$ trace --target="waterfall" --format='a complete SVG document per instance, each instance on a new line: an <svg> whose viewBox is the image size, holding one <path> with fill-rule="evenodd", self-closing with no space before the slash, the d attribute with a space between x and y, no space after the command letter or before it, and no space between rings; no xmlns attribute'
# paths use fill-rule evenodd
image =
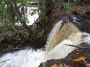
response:
<svg viewBox="0 0 90 67"><path fill-rule="evenodd" d="M39 17L38 12L38 7L25 7L27 8L27 12L25 12L25 17L27 18L26 23L28 26L33 24L38 18ZM16 22L15 25L17 26L21 26L23 25L19 22ZM33 13L33 14L32 15L32 13Z"/></svg>
<svg viewBox="0 0 90 67"><path fill-rule="evenodd" d="M63 20L62 20L58 22L57 22L51 31L49 35L46 43L46 46L48 49L49 45L47 44L50 44L53 38L59 30L62 25Z"/></svg>
<svg viewBox="0 0 90 67"><path fill-rule="evenodd" d="M90 34L86 33L80 32L76 27L72 28L74 25L71 24L71 30L74 30L72 31L70 31L70 32L67 37L60 42L59 40L58 44L54 44L57 45L53 48L50 48L50 51L48 51L50 45L51 46L53 45L51 44L55 39L57 42L58 37L57 39L54 38L55 36L60 37L56 35L59 34L63 31L64 32L63 34L65 35L63 37L67 35L68 34L64 34L65 32L64 31L66 31L62 29L60 30L63 20L60 21L56 23L56 24L51 31L48 38L47 37L46 48L45 52L43 49L34 50L32 49L28 49L20 50L12 53L8 53L4 54L1 58L0 56L0 67L37 67L41 64L39 63L52 59L59 59L67 57L68 54L72 52L72 51L76 49L75 47L67 46L67 44L71 45L75 45L76 46L80 44L82 42L90 43ZM74 31L75 29L77 31ZM84 38L82 37L83 35L84 37ZM68 26L70 27L69 24ZM68 30L67 31L68 33Z"/></svg>

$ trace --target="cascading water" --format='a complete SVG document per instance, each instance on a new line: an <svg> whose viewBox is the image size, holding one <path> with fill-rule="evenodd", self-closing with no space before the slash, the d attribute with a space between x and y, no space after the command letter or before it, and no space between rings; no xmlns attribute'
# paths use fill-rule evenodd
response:
<svg viewBox="0 0 90 67"><path fill-rule="evenodd" d="M12 53L8 53L1 57L0 60L0 67L38 67L39 66L42 61L43 63L44 57L44 51L43 50L39 50L35 51L31 49L24 49L26 50L22 50Z"/></svg>
<svg viewBox="0 0 90 67"><path fill-rule="evenodd" d="M27 18L26 23L28 25L32 25L37 19L39 17L38 12L38 7L27 7L27 12L25 12L25 17ZM16 22L15 25L19 26L23 25L19 22ZM32 15L32 13L33 13L33 14Z"/></svg>
<svg viewBox="0 0 90 67"><path fill-rule="evenodd" d="M37 67L41 64L40 63L45 61L45 57L44 59L45 55L45 51L41 49L39 49L36 51L32 49L27 49L23 50L17 51L13 53L8 53L4 55L0 58L0 67ZM50 34L48 39L47 40L47 44L49 44L49 41L50 43L52 38L50 37L53 37L56 32L57 34L57 32L61 25L62 21L62 20L56 24L53 29L54 30L54 34L52 31ZM59 25L58 26L58 24L59 24Z"/></svg>
<svg viewBox="0 0 90 67"><path fill-rule="evenodd" d="M66 39L61 42L56 46L54 47L56 48L54 48L48 52L43 50L44 49L39 49L36 51L32 49L27 49L21 50L11 53L4 54L1 58L0 56L0 67L37 67L41 64L40 63L50 59L54 59L52 58L56 59L59 59L64 58L71 52L75 49L75 47L67 46L66 44L78 45L80 43L77 44L76 42L78 42L76 38L79 38L75 36L79 35L77 36L81 35L80 36L84 35L87 37L83 39L78 40L82 42L86 42L90 43L90 34L80 32L79 34L78 32L74 34L78 34L73 37L71 37L71 35ZM53 38L57 32L58 32L63 21L62 20L57 23L56 24L53 28L49 36L49 39L48 37L46 44L47 42L46 50L48 48L50 43L51 43ZM75 43L73 42L74 40L68 40L71 38L75 39L76 43L75 41Z"/></svg>

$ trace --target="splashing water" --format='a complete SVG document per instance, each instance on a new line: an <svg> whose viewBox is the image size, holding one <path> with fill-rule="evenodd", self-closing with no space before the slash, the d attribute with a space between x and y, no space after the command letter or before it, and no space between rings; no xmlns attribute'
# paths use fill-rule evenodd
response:
<svg viewBox="0 0 90 67"><path fill-rule="evenodd" d="M13 53L9 53L5 55L0 58L0 67L38 67L41 62L43 62L44 58L43 59L44 55L44 51L43 50L39 50L35 51L31 49L24 49L26 50L21 50L17 52Z"/></svg>
<svg viewBox="0 0 90 67"><path fill-rule="evenodd" d="M63 20L62 20L58 22L57 22L51 31L49 35L46 43L46 47L50 46L47 44L51 44L50 43L52 39L59 30L62 25Z"/></svg>
<svg viewBox="0 0 90 67"><path fill-rule="evenodd" d="M63 41L59 44L51 51L47 53L44 51L40 49L36 51L31 49L27 49L18 51L13 53L8 53L4 55L0 58L0 67L38 67L42 61L43 62L44 62L51 59L59 59L64 58L71 52L76 48L74 47L72 47L65 45L62 44L68 44L66 43L70 44L74 44L75 45L74 43L68 40L65 40Z"/></svg>
<svg viewBox="0 0 90 67"><path fill-rule="evenodd" d="M65 45L66 44L78 45L80 43L76 44L76 43L66 39L64 40L61 42L54 48L49 52L47 52L41 49L38 49L37 51L30 49L20 50L16 52L12 53L8 53L4 55L0 58L0 67L37 67L41 64L40 63L50 59L59 59L64 58L70 53L77 48ZM49 45L53 37L58 31L60 28L62 24L63 20L62 20L57 23L56 24L53 28L48 38L46 44L47 42L46 46L47 44L46 49L48 47L48 43ZM82 40L82 42L86 42L90 43L90 34L84 33L80 34L83 35L87 36L83 38L85 39Z"/></svg>
<svg viewBox="0 0 90 67"><path fill-rule="evenodd" d="M43 62L47 60L44 59L45 55L45 51L41 50L42 49L35 51L31 49L24 49L26 50L22 50L12 53L8 53L1 57L0 60L0 67L38 67L42 61ZM54 27L54 28L50 34L48 40L47 39L48 43L52 41L51 40L55 33L57 32L61 25L62 21L61 19L61 21L57 23ZM51 38L50 39L50 37L51 37Z"/></svg>

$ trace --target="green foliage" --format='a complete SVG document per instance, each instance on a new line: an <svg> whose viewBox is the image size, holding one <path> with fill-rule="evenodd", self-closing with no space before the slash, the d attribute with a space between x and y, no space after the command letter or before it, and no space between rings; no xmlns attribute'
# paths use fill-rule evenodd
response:
<svg viewBox="0 0 90 67"><path fill-rule="evenodd" d="M75 0L76 3L82 5L84 4L86 0Z"/></svg>
<svg viewBox="0 0 90 67"><path fill-rule="evenodd" d="M60 0L60 2L63 6L66 12L68 12L70 9L70 7L73 7L69 5L72 3L71 0ZM73 4L74 3L81 5L84 5L86 0L73 0Z"/></svg>
<svg viewBox="0 0 90 67"><path fill-rule="evenodd" d="M16 0L17 3L25 3L29 1L29 2L33 0Z"/></svg>
<svg viewBox="0 0 90 67"><path fill-rule="evenodd" d="M2 32L4 33L0 34L0 44L6 43L15 44L21 44L27 42L25 41L29 41L26 37L25 38L26 34L19 31L18 32L8 31L6 32Z"/></svg>
<svg viewBox="0 0 90 67"><path fill-rule="evenodd" d="M26 0L16 0L17 3L22 3L26 2Z"/></svg>
<svg viewBox="0 0 90 67"><path fill-rule="evenodd" d="M68 12L70 8L69 4L70 5L69 3L64 3L63 7L64 5L64 9L67 13Z"/></svg>
<svg viewBox="0 0 90 67"><path fill-rule="evenodd" d="M0 45L3 43L18 44L16 43L24 43L30 39L27 39L27 35L25 31L24 33L23 30L21 30L15 26L15 22L13 21L12 23L11 16L9 11L9 7L10 5L8 1L9 0L0 0ZM28 1L32 1L30 0L15 0L17 4L20 3L24 5L26 5L24 4ZM23 16L21 19L26 20L24 13Z"/></svg>
<svg viewBox="0 0 90 67"><path fill-rule="evenodd" d="M7 0L1 0L0 5L0 18L7 18L8 16L8 4Z"/></svg>
<svg viewBox="0 0 90 67"><path fill-rule="evenodd" d="M70 4L69 0L60 0L60 2L64 8L65 11L68 12L69 12L70 8Z"/></svg>
<svg viewBox="0 0 90 67"><path fill-rule="evenodd" d="M11 23L2 23L0 26L0 32L2 32L13 29L12 26L14 25Z"/></svg>

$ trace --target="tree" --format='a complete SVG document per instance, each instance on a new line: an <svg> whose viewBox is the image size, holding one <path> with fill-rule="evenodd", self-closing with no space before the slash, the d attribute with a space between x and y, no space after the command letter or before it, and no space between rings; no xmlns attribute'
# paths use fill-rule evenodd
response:
<svg viewBox="0 0 90 67"><path fill-rule="evenodd" d="M4 25L0 27L1 28L1 32L0 30L1 34L2 32L6 33L5 31L7 30L8 33L9 30L11 34L12 31L12 34L15 33L15 36L14 35L10 37L10 36L6 38L10 38L11 39L10 40L15 37L17 36L19 36L19 39L18 37L13 41L18 40L19 43L20 41L19 45L22 41L23 42L21 37L26 40L25 42L29 44L29 46L36 47L34 48L39 48L43 47L46 42L48 35L53 26L56 22L60 20L60 18L67 15L72 13L81 14L84 12L82 11L87 11L87 8L89 11L89 7L87 7L90 2L88 1L90 0L39 0L38 6L39 10L38 9L39 13L39 17L31 27L30 25L30 27L26 25L26 19L24 11L24 6L25 6L27 5L24 5L28 3L26 2L30 0L1 0L0 5L0 24ZM17 26L15 26L15 22L16 22L18 21L23 25L19 27ZM1 40L0 42L4 41L4 38L9 35L10 34L6 35L8 34L2 34L5 35L7 36L3 36L2 37L0 40ZM22 5L22 11L19 11L19 9ZM21 3L21 5L19 6L16 5L19 3ZM9 39L5 40L8 41ZM17 33L18 31L18 35ZM71 7L72 6L74 7ZM23 36L20 36L21 35ZM21 41L20 39L21 38ZM10 42L11 44L11 41Z"/></svg>

